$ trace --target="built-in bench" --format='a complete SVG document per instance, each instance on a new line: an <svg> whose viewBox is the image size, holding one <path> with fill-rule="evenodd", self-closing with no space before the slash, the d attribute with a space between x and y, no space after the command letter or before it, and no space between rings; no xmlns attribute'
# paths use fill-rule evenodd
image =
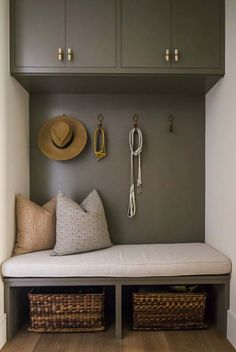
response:
<svg viewBox="0 0 236 352"><path fill-rule="evenodd" d="M115 286L116 317L115 321L116 337L121 339L122 333L122 287L133 285L157 285L190 284L213 285L217 290L217 297L215 301L216 317L216 326L226 335L226 327L227 311L229 307L229 283L231 268L230 260L218 251L203 243L185 243L183 244L155 244L133 245L116 245L110 248L97 251L66 256L53 256L51 250L31 253L13 257L4 262L2 266L2 273L5 283L5 309L7 316L7 322L8 338L14 335L17 328L16 309L16 300L17 288L26 288L38 286L80 286L85 285L98 286Z"/></svg>

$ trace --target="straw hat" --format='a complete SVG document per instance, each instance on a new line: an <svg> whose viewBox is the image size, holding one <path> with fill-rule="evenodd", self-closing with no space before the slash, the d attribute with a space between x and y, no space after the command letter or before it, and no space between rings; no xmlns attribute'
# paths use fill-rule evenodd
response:
<svg viewBox="0 0 236 352"><path fill-rule="evenodd" d="M49 120L43 125L39 131L38 136L38 145L42 153L51 159L56 160L67 160L75 157L82 152L86 144L87 140L87 133L85 128L83 124L78 120L70 116L65 115L61 116L55 117Z"/></svg>

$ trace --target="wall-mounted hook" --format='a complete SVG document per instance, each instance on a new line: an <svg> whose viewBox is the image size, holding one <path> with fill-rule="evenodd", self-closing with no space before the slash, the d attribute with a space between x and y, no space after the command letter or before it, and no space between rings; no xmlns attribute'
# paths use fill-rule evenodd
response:
<svg viewBox="0 0 236 352"><path fill-rule="evenodd" d="M134 128L137 128L138 126L138 122L139 118L137 114L136 114L133 116Z"/></svg>
<svg viewBox="0 0 236 352"><path fill-rule="evenodd" d="M169 123L169 132L172 133L173 133L174 120L174 116L173 115L169 115L168 117Z"/></svg>
<svg viewBox="0 0 236 352"><path fill-rule="evenodd" d="M99 114L97 118L98 123L98 127L101 128L102 126L103 119L104 119L102 114Z"/></svg>

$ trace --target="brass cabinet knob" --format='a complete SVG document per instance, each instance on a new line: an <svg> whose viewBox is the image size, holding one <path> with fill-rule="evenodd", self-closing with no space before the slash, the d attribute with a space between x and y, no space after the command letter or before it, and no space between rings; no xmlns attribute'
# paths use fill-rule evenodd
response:
<svg viewBox="0 0 236 352"><path fill-rule="evenodd" d="M72 61L73 57L72 50L73 49L69 48L67 50L67 57L68 61Z"/></svg>
<svg viewBox="0 0 236 352"><path fill-rule="evenodd" d="M166 62L170 62L170 50L168 49L166 49L165 54L165 60Z"/></svg>
<svg viewBox="0 0 236 352"><path fill-rule="evenodd" d="M62 48L58 48L58 59L59 61L63 61L63 52Z"/></svg>
<svg viewBox="0 0 236 352"><path fill-rule="evenodd" d="M180 50L176 49L174 51L174 58L175 62L178 62L179 60L179 51Z"/></svg>

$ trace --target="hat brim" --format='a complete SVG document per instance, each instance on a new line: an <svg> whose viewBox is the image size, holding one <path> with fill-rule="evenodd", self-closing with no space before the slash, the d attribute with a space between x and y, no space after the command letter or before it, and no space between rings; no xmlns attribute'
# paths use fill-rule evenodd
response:
<svg viewBox="0 0 236 352"><path fill-rule="evenodd" d="M84 148L87 142L87 133L84 125L78 120L70 116L64 115L62 116L54 117L45 123L40 129L38 135L38 145L41 152L46 156L51 159L61 161L70 159L74 158L80 154ZM71 144L65 148L60 148L56 147L52 141L51 136L51 129L54 123L59 121L62 121L67 123L71 127L73 135L73 139Z"/></svg>

